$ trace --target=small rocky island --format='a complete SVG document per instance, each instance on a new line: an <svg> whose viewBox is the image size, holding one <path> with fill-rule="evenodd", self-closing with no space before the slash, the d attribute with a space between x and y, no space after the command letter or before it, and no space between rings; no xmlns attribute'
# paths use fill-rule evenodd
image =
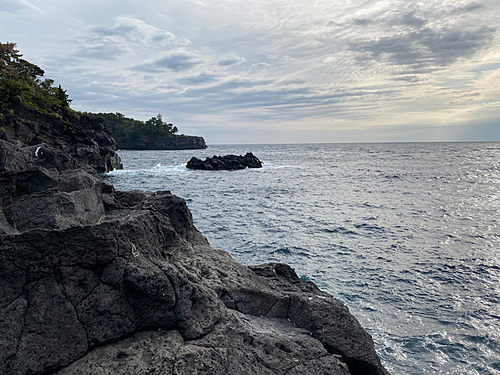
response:
<svg viewBox="0 0 500 375"><path fill-rule="evenodd" d="M239 264L226 252L214 249L196 228L185 200L168 192L118 191L104 182L99 174L121 167L114 140L102 121L70 110L63 92L55 90L61 99L35 97L26 104L16 95L0 104L0 373L7 375L83 374L144 375L148 374L259 375L388 375L375 351L372 339L343 304L308 281L301 281L288 265L273 263L250 267ZM0 45L4 61L19 61L19 57L12 57L13 44ZM40 80L31 79L25 85L39 85Z"/></svg>
<svg viewBox="0 0 500 375"><path fill-rule="evenodd" d="M215 156L215 155L211 158L207 158L203 161L193 156L188 162L186 166L190 169L209 170L239 170L247 168L262 168L262 162L250 152L242 156L233 155L219 156Z"/></svg>

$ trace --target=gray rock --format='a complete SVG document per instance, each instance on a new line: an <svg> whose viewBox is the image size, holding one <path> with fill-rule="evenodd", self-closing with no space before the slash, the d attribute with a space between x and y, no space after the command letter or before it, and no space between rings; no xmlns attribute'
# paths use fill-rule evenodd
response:
<svg viewBox="0 0 500 375"><path fill-rule="evenodd" d="M10 183L3 186L3 214L9 226L8 228L0 228L6 231L23 231L27 229L60 229L78 225L90 225L98 222L105 213L102 196L103 185L98 176L82 171L74 170L64 171L60 173L54 170L48 170L40 167L17 173L15 179Z"/></svg>
<svg viewBox="0 0 500 375"><path fill-rule="evenodd" d="M85 330L79 320L72 304L65 298L53 277L48 277L26 285L26 296L28 304L25 314L22 332L19 339L9 344L17 345L15 354L8 358L5 374L23 374L27 373L40 374L68 365L86 353L88 348Z"/></svg>
<svg viewBox="0 0 500 375"><path fill-rule="evenodd" d="M94 349L75 363L57 372L58 375L79 375L83 374L104 375L132 374L136 375L165 374L173 374L172 370L180 347L184 345L184 340L177 330L171 330L169 331L145 331L136 333L129 337L115 343Z"/></svg>
<svg viewBox="0 0 500 375"><path fill-rule="evenodd" d="M123 281L127 295L128 301L134 310L137 321L137 329L157 328L170 329L176 327L176 314L174 310L177 304L176 293L169 279L161 269L150 262L146 262L140 258L136 262L127 264L123 275Z"/></svg>
<svg viewBox="0 0 500 375"><path fill-rule="evenodd" d="M7 373L7 369L12 365L12 358L16 355L17 349L17 344L19 343L24 327L24 319L27 307L27 302L24 296L21 296L8 305L0 308L0 348L3 348L0 352L0 373L5 374Z"/></svg>
<svg viewBox="0 0 500 375"><path fill-rule="evenodd" d="M42 145L46 145L45 150L38 150L38 157L43 158L60 168L71 162L79 162L90 166L100 173L123 168L120 158L116 153L115 142L110 133L104 126L103 121L83 115L77 115L70 110L61 109L60 116L53 116L26 107L19 103L10 114L5 115L1 125L5 132L5 139L20 148L24 146L35 146L34 152ZM70 161L61 157L61 150L68 157L75 160ZM0 170L3 163L0 156ZM12 162L16 164L17 160Z"/></svg>
<svg viewBox="0 0 500 375"><path fill-rule="evenodd" d="M203 137L195 136L179 136L175 136L154 138L154 139L143 137L116 137L116 145L117 149L136 150L181 150L202 149L206 149L207 147L206 143Z"/></svg>
<svg viewBox="0 0 500 375"><path fill-rule="evenodd" d="M310 336L308 332L283 319L270 319L260 318L235 312L228 312L223 320L215 326L213 330L203 338L191 341L185 341L177 330L140 332L115 344L98 348L81 359L57 373L59 375L68 375L85 373L104 374L175 374L179 375L202 374L218 375L233 374L249 375L262 374L286 374L303 375L316 374L345 375L349 374L347 367L340 356L330 355L319 341Z"/></svg>
<svg viewBox="0 0 500 375"><path fill-rule="evenodd" d="M232 155L220 156L215 156L215 155L211 158L206 158L204 161L195 157L193 157L188 161L186 166L190 169L207 170L236 170L248 168L262 168L262 162L256 157L252 153L248 153L243 156Z"/></svg>
<svg viewBox="0 0 500 375"><path fill-rule="evenodd" d="M42 166L46 169L56 169L60 171L68 169L85 168L85 163L73 158L63 151L48 147L45 143L32 146L25 146L19 147L15 144L0 139L0 171L20 172L29 170L30 168Z"/></svg>

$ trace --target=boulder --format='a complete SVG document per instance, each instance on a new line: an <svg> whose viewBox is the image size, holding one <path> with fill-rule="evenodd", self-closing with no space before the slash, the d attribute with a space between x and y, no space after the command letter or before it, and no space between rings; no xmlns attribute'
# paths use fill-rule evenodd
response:
<svg viewBox="0 0 500 375"><path fill-rule="evenodd" d="M203 161L193 156L187 163L187 168L191 169L210 170L238 170L248 168L262 168L262 162L256 157L252 153L248 153L243 156L232 155L220 156L215 156L215 155L211 158L207 158Z"/></svg>

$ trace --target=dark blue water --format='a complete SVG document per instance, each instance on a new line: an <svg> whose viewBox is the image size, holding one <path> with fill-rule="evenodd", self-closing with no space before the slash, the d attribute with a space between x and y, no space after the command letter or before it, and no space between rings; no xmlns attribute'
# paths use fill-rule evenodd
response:
<svg viewBox="0 0 500 375"><path fill-rule="evenodd" d="M119 151L126 170L113 172L105 179L119 189L169 190L187 200L197 227L209 240L213 247L225 250L243 264L257 264L271 261L289 263L302 278L314 281L321 288L343 301L371 334L384 364L392 374L500 374L500 143L432 144L361 144L213 146L206 150L186 151ZM202 157L229 154L244 154L250 150L265 163L263 169L236 171L190 171L184 165L192 156Z"/></svg>

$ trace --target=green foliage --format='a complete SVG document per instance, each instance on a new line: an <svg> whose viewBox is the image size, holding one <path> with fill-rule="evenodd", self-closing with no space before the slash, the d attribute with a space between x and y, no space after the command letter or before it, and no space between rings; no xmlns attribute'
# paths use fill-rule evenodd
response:
<svg viewBox="0 0 500 375"><path fill-rule="evenodd" d="M45 72L40 67L20 58L22 56L16 48L16 43L0 43L0 109L8 109L17 103L21 102L28 107L40 110L45 113L52 113L58 108L69 108L71 101L66 93L61 87L52 87L54 81L50 79L41 80Z"/></svg>
<svg viewBox="0 0 500 375"><path fill-rule="evenodd" d="M101 113L95 114L89 113L85 113L86 116L101 118L107 125L115 138L127 137L136 138L157 138L172 137L178 132L178 128L172 124L163 122L161 113L145 122L126 117L120 113Z"/></svg>
<svg viewBox="0 0 500 375"><path fill-rule="evenodd" d="M69 108L71 101L62 86L54 87L54 79L42 79L45 73L40 67L21 58L22 56L16 48L16 43L6 43L0 43L0 115L9 113L14 116L13 108L16 104L21 103L30 108L38 110L43 113L59 116L62 114L61 109L67 109L80 119L80 114ZM170 123L163 122L161 113L145 122L127 118L121 113L101 113L97 114L83 113L91 117L102 118L109 127L114 137L139 137L152 139L154 138L173 137L178 131L177 127Z"/></svg>
<svg viewBox="0 0 500 375"><path fill-rule="evenodd" d="M163 115L159 114L155 117L153 117L144 123L143 131L148 135L146 136L155 137L166 137L174 135L178 131L177 127L173 126L173 124L163 122L162 116Z"/></svg>

